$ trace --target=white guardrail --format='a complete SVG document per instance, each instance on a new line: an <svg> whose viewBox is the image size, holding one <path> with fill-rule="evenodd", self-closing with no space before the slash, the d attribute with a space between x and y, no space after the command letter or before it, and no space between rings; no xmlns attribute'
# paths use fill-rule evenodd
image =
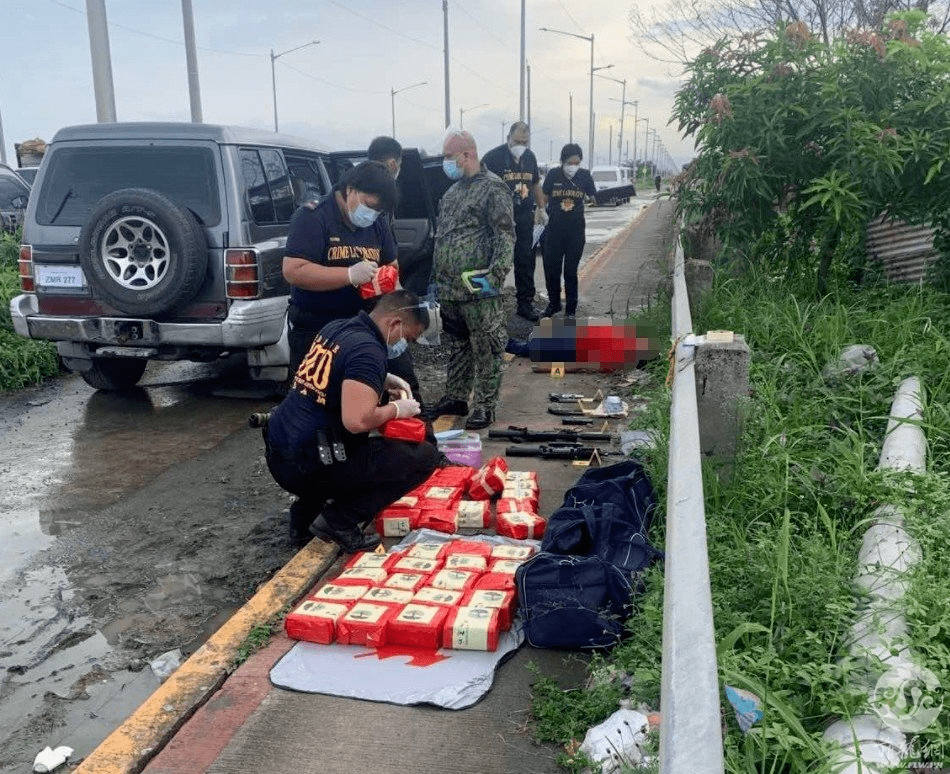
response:
<svg viewBox="0 0 950 774"><path fill-rule="evenodd" d="M661 712L659 762L661 774L722 774L724 769L719 690L710 585L694 364L695 347L685 342L692 329L685 278L685 259L681 244L677 241L673 277L672 332L675 342L675 360L670 421L662 663Z"/></svg>

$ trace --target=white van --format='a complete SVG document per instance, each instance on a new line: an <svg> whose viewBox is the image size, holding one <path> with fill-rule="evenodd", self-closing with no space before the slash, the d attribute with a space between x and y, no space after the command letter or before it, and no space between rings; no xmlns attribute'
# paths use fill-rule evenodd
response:
<svg viewBox="0 0 950 774"><path fill-rule="evenodd" d="M629 174L629 169L625 167L604 165L591 167L591 174L597 191L599 192L631 185ZM622 195L616 196L605 195L597 197L596 204L615 205L629 201L631 192L623 192Z"/></svg>

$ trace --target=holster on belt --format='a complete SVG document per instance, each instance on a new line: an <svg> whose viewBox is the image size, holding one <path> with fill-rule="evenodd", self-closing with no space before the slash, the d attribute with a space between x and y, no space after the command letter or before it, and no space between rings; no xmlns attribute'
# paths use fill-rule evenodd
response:
<svg viewBox="0 0 950 774"><path fill-rule="evenodd" d="M333 464L333 455L328 434L325 429L317 429L317 449L320 462L325 465L329 465Z"/></svg>

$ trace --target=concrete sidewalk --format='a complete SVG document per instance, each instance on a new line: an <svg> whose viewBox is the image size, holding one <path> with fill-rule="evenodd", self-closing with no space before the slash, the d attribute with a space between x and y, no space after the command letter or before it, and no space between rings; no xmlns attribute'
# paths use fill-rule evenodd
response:
<svg viewBox="0 0 950 774"><path fill-rule="evenodd" d="M534 649L525 645L498 668L492 689L480 703L455 712L426 706L400 706L288 691L270 686L269 671L294 643L280 634L230 675L227 666L244 632L305 594L317 579L335 574L343 558L335 548L315 539L228 624L196 653L135 714L77 769L85 774L117 774L143 771L153 774L272 774L317 770L329 774L418 772L504 774L560 771L555 761L561 749L533 743L530 732L531 664L566 687L582 686L587 660L578 654ZM579 315L622 318L652 298L668 276L667 256L673 233L673 205L666 199L656 201L610 242L582 260ZM559 419L547 413L547 392L572 392L591 396L599 389L607 393L615 376L571 371L560 378L534 370L529 360L513 359L505 374L495 428L524 424L535 429L560 427ZM512 457L511 469L538 471L543 516L554 512L584 469L564 461ZM503 455L506 443L488 439L483 430L483 457ZM625 427L624 420L611 420L608 428L615 432Z"/></svg>

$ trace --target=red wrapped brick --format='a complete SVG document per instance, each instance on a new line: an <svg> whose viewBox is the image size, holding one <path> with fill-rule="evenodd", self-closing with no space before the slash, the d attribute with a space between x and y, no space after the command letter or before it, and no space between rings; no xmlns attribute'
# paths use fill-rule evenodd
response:
<svg viewBox="0 0 950 774"><path fill-rule="evenodd" d="M395 560L387 569L391 572L409 572L429 575L442 568L443 564L442 559L431 559L403 554L402 556L398 555L394 555Z"/></svg>
<svg viewBox="0 0 950 774"><path fill-rule="evenodd" d="M421 510L414 508L398 508L390 507L381 512L375 522L377 533L385 537L401 537L407 535L412 531L419 528L421 516Z"/></svg>
<svg viewBox="0 0 950 774"><path fill-rule="evenodd" d="M501 493L504 488L505 474L508 470L506 460L502 457L494 457L487 462L475 475L469 484L468 494L471 499L478 500L485 500L490 499Z"/></svg>
<svg viewBox="0 0 950 774"><path fill-rule="evenodd" d="M524 561L534 555L535 549L529 545L521 545L504 544L492 546L491 559L503 559Z"/></svg>
<svg viewBox="0 0 950 774"><path fill-rule="evenodd" d="M420 604L429 604L449 607L453 607L458 605L463 597L463 592L437 588L430 586L424 586L417 591L413 597L412 602Z"/></svg>
<svg viewBox="0 0 950 774"><path fill-rule="evenodd" d="M390 620L387 635L387 644L437 649L441 646L444 623L449 613L449 608L432 605L410 603L401 609L395 617Z"/></svg>
<svg viewBox="0 0 950 774"><path fill-rule="evenodd" d="M476 582L474 589L487 589L513 591L516 593L515 576L513 573L495 573L490 570L481 575ZM504 562L510 560L500 560Z"/></svg>
<svg viewBox="0 0 950 774"><path fill-rule="evenodd" d="M420 443L425 440L426 428L425 423L420 419L413 417L395 419L386 421L378 428L381 435L387 438L406 441L414 443Z"/></svg>
<svg viewBox="0 0 950 774"><path fill-rule="evenodd" d="M443 559L447 551L448 544L441 542L418 542L411 545L406 552L406 555L416 557L430 559Z"/></svg>
<svg viewBox="0 0 950 774"><path fill-rule="evenodd" d="M387 578L383 584L383 588L391 588L409 591L414 593L429 583L429 574L406 572L395 572Z"/></svg>
<svg viewBox="0 0 950 774"><path fill-rule="evenodd" d="M460 487L464 489L476 473L478 469L467 466L463 466L452 465L442 468L437 468L430 476L425 483L432 486L437 486Z"/></svg>
<svg viewBox="0 0 950 774"><path fill-rule="evenodd" d="M522 510L538 513L539 509L540 499L538 492L520 488L510 488L506 487L501 494L501 499L509 501L515 501L528 504L528 507Z"/></svg>
<svg viewBox="0 0 950 774"><path fill-rule="evenodd" d="M456 534L458 527L458 517L457 512L453 509L441 509L439 510L423 510L421 514L419 525L420 527L448 534Z"/></svg>
<svg viewBox="0 0 950 774"><path fill-rule="evenodd" d="M400 608L412 601L413 593L407 590L383 586L369 589L360 601L376 604L383 604Z"/></svg>
<svg viewBox="0 0 950 774"><path fill-rule="evenodd" d="M493 574L502 574L514 576L518 568L523 562L523 560L517 559L494 559L491 564L488 571Z"/></svg>
<svg viewBox="0 0 950 774"><path fill-rule="evenodd" d="M539 538L543 536L547 521L534 513L520 512L512 512L508 513L498 513L496 521L497 534L517 539Z"/></svg>
<svg viewBox="0 0 950 774"><path fill-rule="evenodd" d="M397 614L398 608L389 605L375 604L364 602L357 602L346 614L337 621L337 639L341 644L359 645L371 647L381 646L386 644L387 627L390 619Z"/></svg>
<svg viewBox="0 0 950 774"><path fill-rule="evenodd" d="M370 584L356 585L342 585L331 582L326 584L316 591L308 595L308 598L320 601L340 602L344 604L353 603L361 598L370 588Z"/></svg>
<svg viewBox="0 0 950 774"><path fill-rule="evenodd" d="M506 474L506 484L514 482L519 484L526 483L535 489L539 489L538 483L537 472L535 471L517 471L509 470Z"/></svg>
<svg viewBox="0 0 950 774"><path fill-rule="evenodd" d="M435 510L454 509L456 505L461 498L463 491L460 486L427 486L423 489L419 502L419 506L423 511L428 510Z"/></svg>
<svg viewBox="0 0 950 774"><path fill-rule="evenodd" d="M496 503L496 511L498 514L516 512L522 512L537 513L537 499L518 499L503 497Z"/></svg>
<svg viewBox="0 0 950 774"><path fill-rule="evenodd" d="M464 592L473 588L479 574L460 570L451 570L443 569L434 574L430 579L428 585L438 588Z"/></svg>
<svg viewBox="0 0 950 774"><path fill-rule="evenodd" d="M391 556L385 553L367 552L358 552L345 562L343 569L348 569L356 567L366 567L386 569Z"/></svg>
<svg viewBox="0 0 950 774"><path fill-rule="evenodd" d="M482 573L487 570L488 563L485 557L471 554L454 553L448 556L445 563L445 569L458 569L470 572Z"/></svg>
<svg viewBox="0 0 950 774"><path fill-rule="evenodd" d="M394 502L383 511L384 514L391 510L402 509L414 509L418 510L418 506L419 496L410 492L405 495Z"/></svg>
<svg viewBox="0 0 950 774"><path fill-rule="evenodd" d="M459 528L474 529L482 529L490 526L491 514L491 510L488 501L461 500L457 505L458 523Z"/></svg>
<svg viewBox="0 0 950 774"><path fill-rule="evenodd" d="M306 599L288 615L285 621L285 629L289 638L322 644L331 644L336 638L336 631L337 621L349 611L351 605L332 602L320 601Z"/></svg>
<svg viewBox="0 0 950 774"><path fill-rule="evenodd" d="M480 607L457 607L449 610L443 629L442 647L456 649L490 651L497 650L500 631L498 610Z"/></svg>
<svg viewBox="0 0 950 774"><path fill-rule="evenodd" d="M455 554L467 554L486 557L487 558L491 556L492 547L491 544L483 541L471 540L457 539L451 541L446 548L445 557Z"/></svg>
<svg viewBox="0 0 950 774"><path fill-rule="evenodd" d="M388 577L388 573L384 568L362 567L353 567L344 570L335 578L333 582L338 585L351 585L374 586L380 585Z"/></svg>
<svg viewBox="0 0 950 774"><path fill-rule="evenodd" d="M359 291L361 298L366 299L374 298L394 291L398 284L398 269L394 263L390 263L380 267L376 273L374 279L359 286Z"/></svg>
<svg viewBox="0 0 950 774"><path fill-rule="evenodd" d="M499 610L499 625L502 631L510 630L515 613L515 594L513 590L484 589L474 589L466 594L461 606L472 607L482 607Z"/></svg>

